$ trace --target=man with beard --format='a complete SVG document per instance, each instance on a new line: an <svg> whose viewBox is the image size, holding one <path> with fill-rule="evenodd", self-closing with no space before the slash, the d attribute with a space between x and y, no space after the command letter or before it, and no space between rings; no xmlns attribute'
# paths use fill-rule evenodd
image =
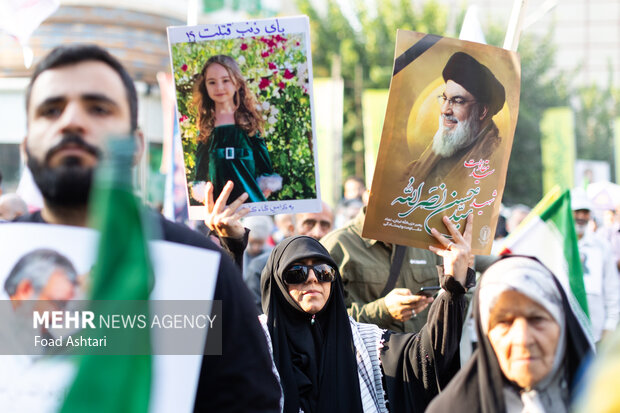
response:
<svg viewBox="0 0 620 413"><path fill-rule="evenodd" d="M443 182L456 182L471 171L463 166L464 162L471 160L489 159L502 140L498 135L498 129L492 119L503 107L505 100L505 89L488 68L466 53L458 52L451 56L443 70L442 75L446 83L444 93L438 97L440 107L439 126L431 144L424 150L419 159L409 164L406 169L407 178L414 177L417 183L424 181L433 186Z"/></svg>
<svg viewBox="0 0 620 413"><path fill-rule="evenodd" d="M591 217L592 205L583 189L578 188L571 191L571 203L577 236L579 253L582 265L584 282L593 337L596 343L615 330L619 320L620 304L620 286L610 243L587 228Z"/></svg>
<svg viewBox="0 0 620 413"><path fill-rule="evenodd" d="M44 206L41 211L21 218L17 221L80 226L87 226L89 194L94 170L99 163L106 143L110 136L131 134L135 139L135 161L139 160L144 148L143 137L137 126L137 94L132 79L120 63L106 51L94 45L67 45L52 50L36 67L26 92L27 132L23 145L29 167L44 199ZM280 388L271 370L271 362L264 334L257 320L257 313L251 303L251 297L241 278L239 270L228 256L222 254L213 300L222 300L223 343L221 356L204 356L196 396L195 411L279 411ZM150 215L149 224L159 227L164 240L221 252L210 240L182 225L168 221L159 215Z"/></svg>

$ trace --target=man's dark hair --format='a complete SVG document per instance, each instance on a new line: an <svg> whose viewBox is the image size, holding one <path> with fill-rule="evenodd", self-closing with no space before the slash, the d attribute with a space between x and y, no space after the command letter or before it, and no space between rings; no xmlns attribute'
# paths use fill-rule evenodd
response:
<svg viewBox="0 0 620 413"><path fill-rule="evenodd" d="M137 128L137 93L132 78L119 61L103 48L93 44L71 44L69 45L62 45L55 48L37 64L32 75L31 79L26 91L26 111L29 107L32 88L35 81L40 74L47 70L80 63L88 61L95 61L105 63L110 67L120 76L126 91L130 111L131 129L134 132Z"/></svg>

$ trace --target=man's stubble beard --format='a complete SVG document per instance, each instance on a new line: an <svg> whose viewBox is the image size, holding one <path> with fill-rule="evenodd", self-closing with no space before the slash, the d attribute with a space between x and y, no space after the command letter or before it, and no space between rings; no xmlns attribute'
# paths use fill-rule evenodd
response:
<svg viewBox="0 0 620 413"><path fill-rule="evenodd" d="M61 165L53 168L49 166L49 160L54 151L67 144L78 145L94 155L101 160L101 150L87 143L79 135L65 135L59 144L49 150L42 162L31 154L26 144L26 152L28 156L27 165L31 172L35 182L46 202L52 207L73 208L87 206L94 174L94 168L82 166L79 157L67 157Z"/></svg>
<svg viewBox="0 0 620 413"><path fill-rule="evenodd" d="M450 157L460 150L470 145L475 141L480 130L481 122L478 117L478 109L472 108L468 117L465 121L459 121L453 129L446 130L443 124L443 118L454 121L457 119L453 116L440 114L438 129L433 139L432 149L437 154L445 158Z"/></svg>

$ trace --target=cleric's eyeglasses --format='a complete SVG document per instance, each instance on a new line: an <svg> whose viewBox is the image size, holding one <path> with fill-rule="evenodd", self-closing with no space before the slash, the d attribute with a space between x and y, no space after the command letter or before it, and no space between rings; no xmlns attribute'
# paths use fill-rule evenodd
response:
<svg viewBox="0 0 620 413"><path fill-rule="evenodd" d="M463 98L459 96L451 98L448 98L444 95L439 95L438 97L437 95L437 100L440 105L442 105L447 102L449 107L455 107L459 108L470 102L475 102L475 100L468 100Z"/></svg>
<svg viewBox="0 0 620 413"><path fill-rule="evenodd" d="M283 274L283 280L285 284L301 284L306 282L309 276L309 270L313 269L315 276L319 282L331 282L335 281L336 271L332 266L324 263L312 265L296 264L287 269Z"/></svg>

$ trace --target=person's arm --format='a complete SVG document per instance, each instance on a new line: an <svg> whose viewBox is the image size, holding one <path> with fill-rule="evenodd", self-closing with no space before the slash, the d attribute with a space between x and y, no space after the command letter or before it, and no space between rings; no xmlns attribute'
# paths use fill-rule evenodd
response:
<svg viewBox="0 0 620 413"><path fill-rule="evenodd" d="M198 386L194 411L199 412L280 412L280 387L272 369L272 361L265 335L258 319L258 315L251 296L243 282L238 270L229 258L222 256L215 292L214 300L222 300L222 355L204 356ZM215 338L208 334L207 340Z"/></svg>
<svg viewBox="0 0 620 413"><path fill-rule="evenodd" d="M230 180L224 187L216 201L213 200L213 183L207 182L205 190L206 191L205 202L206 212L205 225L211 230L212 234L218 237L222 246L229 254L233 259L240 269L243 265L243 252L247 246L249 229L248 231L241 222L241 218L249 213L249 209L242 207L244 202L248 199L248 194L244 193L227 206L226 204L231 193L234 187L234 183Z"/></svg>
<svg viewBox="0 0 620 413"><path fill-rule="evenodd" d="M386 328L391 324L393 320L385 303L385 297L376 300L365 304L360 301L355 301L351 294L345 291L345 302L347 306L347 312L352 318L358 322L375 324L381 328Z"/></svg>
<svg viewBox="0 0 620 413"><path fill-rule="evenodd" d="M229 255L241 270L243 270L243 254L248 244L248 239L250 230L244 227L244 234L241 238L225 237L218 236L216 233L211 233L219 238L222 247Z"/></svg>
<svg viewBox="0 0 620 413"><path fill-rule="evenodd" d="M404 322L424 310L429 304L433 302L433 298L420 295L414 295L408 288L395 288L389 292L386 296L366 304L356 301L349 302L345 300L348 307L347 311L356 321L361 322L375 324L382 328L387 328L395 321ZM345 295L352 295L345 293Z"/></svg>
<svg viewBox="0 0 620 413"><path fill-rule="evenodd" d="M460 366L459 353L459 345L465 316L466 300L464 295L465 289L451 277L441 284L445 291L440 294L431 306L426 324L418 334L385 332L381 358L390 408L394 411L406 411L405 399L414 398L416 411L421 412L458 371Z"/></svg>
<svg viewBox="0 0 620 413"><path fill-rule="evenodd" d="M379 295L379 290L375 291L376 285L366 285L362 282L363 276L357 272L363 270L365 260L373 260L372 256L362 257L358 250L354 247L350 248L352 240L347 238L345 232L338 235L332 234L321 240L324 245L338 266L344 285L344 298L348 313L357 322L374 324L382 328L389 328L393 326L395 321L405 322L416 314L421 312L432 302L432 298L416 295L407 288L395 288L384 297L368 302L363 298L368 296L375 297ZM377 273L377 278L383 283L387 281L387 273L384 279ZM359 290L364 288L371 288L370 292ZM379 287L383 288L383 284Z"/></svg>
<svg viewBox="0 0 620 413"><path fill-rule="evenodd" d="M444 290L435 300L431 307L426 324L418 334L399 334L387 332L384 336L385 341L381 353L381 358L390 408L394 411L402 411L413 406L414 411L422 412L430 402L457 372L460 366L459 347L466 310L465 286L475 277L475 273L467 267L470 252L472 220L471 215L467 222L465 233L461 236L451 222L444 220L453 238L452 242L433 231L433 234L445 248L430 247L431 250L444 258L445 274L440 275L440 283Z"/></svg>

